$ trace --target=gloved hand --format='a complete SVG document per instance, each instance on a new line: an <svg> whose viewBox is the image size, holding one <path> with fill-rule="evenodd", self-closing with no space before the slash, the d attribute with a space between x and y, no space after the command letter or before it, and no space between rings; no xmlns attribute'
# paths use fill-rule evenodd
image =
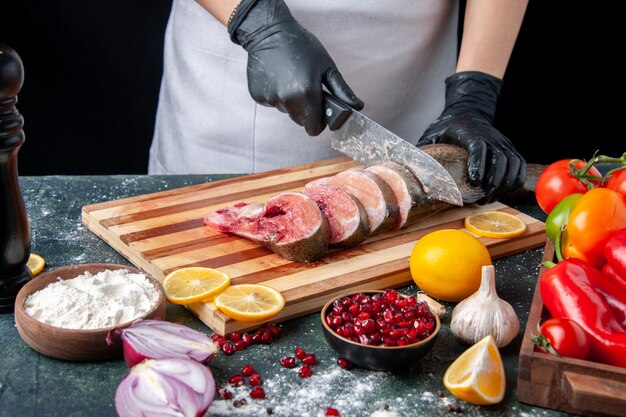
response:
<svg viewBox="0 0 626 417"><path fill-rule="evenodd" d="M418 141L417 146L435 143L447 143L466 148L469 154L467 164L467 176L470 184L482 187L486 194L478 203L483 204L494 201L501 197L515 192L524 184L526 173L526 162L511 142L492 125L503 80L484 73L468 71L454 74L446 79L446 96L444 112L429 127Z"/></svg>
<svg viewBox="0 0 626 417"><path fill-rule="evenodd" d="M240 44L248 51L247 75L249 92L255 101L260 104L275 107L280 111L288 113L292 120L305 128L306 132L312 136L319 135L326 126L323 103L322 86L326 86L328 90L340 100L358 110L363 109L363 103L353 92L342 77L335 64L324 47L315 36L299 24L293 17L283 0L242 0L227 27L233 42Z"/></svg>

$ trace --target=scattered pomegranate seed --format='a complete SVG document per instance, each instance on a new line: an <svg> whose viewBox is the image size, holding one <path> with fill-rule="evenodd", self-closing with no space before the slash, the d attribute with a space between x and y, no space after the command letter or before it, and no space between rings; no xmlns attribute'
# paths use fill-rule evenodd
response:
<svg viewBox="0 0 626 417"><path fill-rule="evenodd" d="M302 360L307 354L305 350L301 348L296 348L295 351L295 355L298 359Z"/></svg>
<svg viewBox="0 0 626 417"><path fill-rule="evenodd" d="M309 365L305 365L301 367L299 371L299 376L302 378L306 378L310 377L313 373L312 369Z"/></svg>
<svg viewBox="0 0 626 417"><path fill-rule="evenodd" d="M270 331L266 328L262 328L260 332L261 332L261 343L266 344L270 344L272 339L272 335Z"/></svg>
<svg viewBox="0 0 626 417"><path fill-rule="evenodd" d="M325 416L329 416L340 417L340 415L339 411L334 408L328 407L325 411Z"/></svg>
<svg viewBox="0 0 626 417"><path fill-rule="evenodd" d="M280 359L281 366L283 366L285 368L293 368L296 366L296 362L294 357L284 357Z"/></svg>
<svg viewBox="0 0 626 417"><path fill-rule="evenodd" d="M269 322L264 325L269 329L269 330L273 338L278 338L282 336L282 330L279 326L274 323Z"/></svg>
<svg viewBox="0 0 626 417"><path fill-rule="evenodd" d="M262 384L262 379L260 375L256 373L254 374L252 374L249 379L249 385L252 386L258 386Z"/></svg>
<svg viewBox="0 0 626 417"><path fill-rule="evenodd" d="M352 369L354 366L350 361L345 358L341 357L339 357L337 362L340 367L347 370Z"/></svg>
<svg viewBox="0 0 626 417"><path fill-rule="evenodd" d="M260 387L255 387L257 388L252 389L249 394L252 399L265 399L266 397L264 389Z"/></svg>
<svg viewBox="0 0 626 417"><path fill-rule="evenodd" d="M244 341L242 340L237 340L235 343L235 347L236 351L242 351L246 349L247 347Z"/></svg>
<svg viewBox="0 0 626 417"><path fill-rule="evenodd" d="M227 338L232 341L237 342L235 341L241 340L241 336L240 334L235 332L232 332L228 334Z"/></svg>
<svg viewBox="0 0 626 417"><path fill-rule="evenodd" d="M244 376L250 376L254 374L255 372L254 367L250 364L243 366L241 373Z"/></svg>
<svg viewBox="0 0 626 417"><path fill-rule="evenodd" d="M307 365L314 365L317 363L316 360L316 356L313 354L308 354L302 358L302 362Z"/></svg>
<svg viewBox="0 0 626 417"><path fill-rule="evenodd" d="M224 354L228 355L232 355L236 350L235 345L230 342L226 342L222 345L221 349Z"/></svg>
<svg viewBox="0 0 626 417"><path fill-rule="evenodd" d="M246 345L247 347L251 345L252 343L252 338L250 334L248 333L244 333L242 336L242 340Z"/></svg>
<svg viewBox="0 0 626 417"><path fill-rule="evenodd" d="M244 384L244 380L243 375L240 374L232 376L229 380L228 379L229 384L236 387Z"/></svg>
<svg viewBox="0 0 626 417"><path fill-rule="evenodd" d="M219 396L223 399L228 400L233 398L233 393L229 390L226 388L222 388L218 389L218 391Z"/></svg>

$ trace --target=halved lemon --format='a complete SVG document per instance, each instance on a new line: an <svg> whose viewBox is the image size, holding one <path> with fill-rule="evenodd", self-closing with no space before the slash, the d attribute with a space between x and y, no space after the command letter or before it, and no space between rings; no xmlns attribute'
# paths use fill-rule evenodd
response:
<svg viewBox="0 0 626 417"><path fill-rule="evenodd" d="M214 302L216 307L230 318L245 322L255 322L265 320L276 315L281 311L285 304L284 298L280 292L268 286L257 284L240 284L231 286L215 298Z"/></svg>
<svg viewBox="0 0 626 417"><path fill-rule="evenodd" d="M31 253L26 265L31 271L32 276L35 276L39 274L43 269L45 265L45 259L39 255L34 253Z"/></svg>
<svg viewBox="0 0 626 417"><path fill-rule="evenodd" d="M167 300L174 304L189 304L204 301L210 301L213 297L227 288L230 284L230 276L223 272L215 269L202 267L186 267L174 271L168 274L163 281L163 286Z"/></svg>
<svg viewBox="0 0 626 417"><path fill-rule="evenodd" d="M453 394L460 399L473 404L487 405L499 403L504 397L506 386L505 372L502 360L494 339L490 334L462 353L448 368L443 379L444 386Z"/></svg>
<svg viewBox="0 0 626 417"><path fill-rule="evenodd" d="M495 238L510 238L522 235L526 229L526 224L519 218L509 213L497 211L489 211L470 215L465 218L465 227L470 231L480 236Z"/></svg>

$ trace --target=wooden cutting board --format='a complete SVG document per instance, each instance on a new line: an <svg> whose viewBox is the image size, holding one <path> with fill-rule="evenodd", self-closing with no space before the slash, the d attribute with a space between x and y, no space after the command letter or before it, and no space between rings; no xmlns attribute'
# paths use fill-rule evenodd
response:
<svg viewBox="0 0 626 417"><path fill-rule="evenodd" d="M108 243L137 267L162 280L170 272L180 267L199 266L218 268L231 276L232 284L249 283L263 283L278 289L285 296L286 306L272 321L281 321L317 311L332 297L348 291L396 287L412 283L409 271L408 258L415 243L421 236L438 229L450 228L463 229L463 219L470 213L493 210L500 210L517 215L529 226L524 235L513 239L497 239L481 238L493 258L505 256L543 245L545 241L545 228L543 223L500 203L494 203L483 206L472 205L448 210L399 231L392 231L371 237L355 248L330 251L322 260L307 264L291 262L276 255L252 241L232 235L219 233L203 225L203 216L216 210L240 202L263 202L276 193L289 190L302 190L306 182L361 165L345 157L330 160L144 195L85 206L82 210L82 220L85 226ZM258 326L231 320L207 302L189 305L190 310L215 331L221 334L233 331L244 331Z"/></svg>

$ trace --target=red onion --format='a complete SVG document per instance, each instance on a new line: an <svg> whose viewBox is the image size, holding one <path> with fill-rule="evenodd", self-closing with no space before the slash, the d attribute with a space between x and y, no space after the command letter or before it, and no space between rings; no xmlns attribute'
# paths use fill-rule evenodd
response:
<svg viewBox="0 0 626 417"><path fill-rule="evenodd" d="M202 363L210 361L218 349L211 339L205 334L180 324L159 320L140 320L123 329L119 330L123 344L124 358L129 367L136 365L145 359L186 358Z"/></svg>
<svg viewBox="0 0 626 417"><path fill-rule="evenodd" d="M196 361L188 359L148 359L133 367L117 388L115 399L117 413L121 417L195 417L203 415L213 401L215 390L214 380L209 369Z"/></svg>

